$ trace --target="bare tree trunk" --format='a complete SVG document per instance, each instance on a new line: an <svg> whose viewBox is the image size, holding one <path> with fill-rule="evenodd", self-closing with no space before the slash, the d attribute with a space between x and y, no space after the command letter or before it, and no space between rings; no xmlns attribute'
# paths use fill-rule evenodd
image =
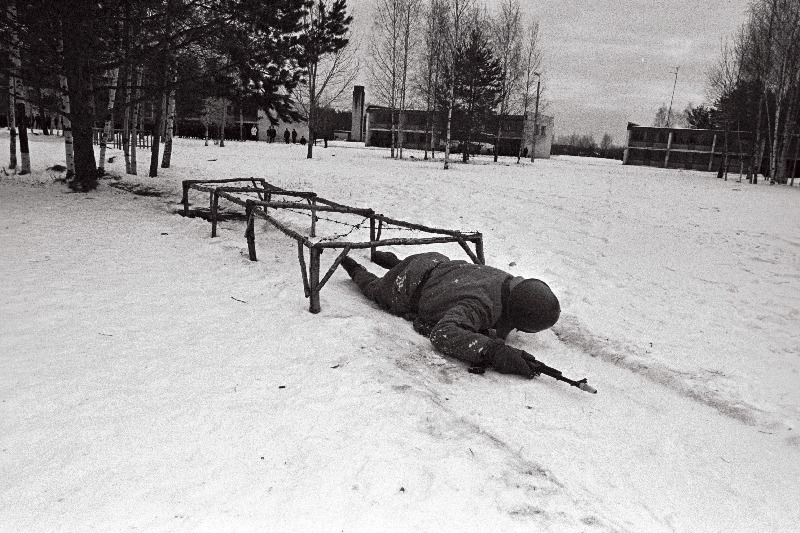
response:
<svg viewBox="0 0 800 533"><path fill-rule="evenodd" d="M239 97L239 140L240 142L244 141L244 137L243 116L243 111L241 97Z"/></svg>
<svg viewBox="0 0 800 533"><path fill-rule="evenodd" d="M131 145L130 164L130 168L127 174L137 175L137 156L138 140L140 133L139 124L140 120L141 100L141 89L143 81L143 67L137 67L136 83L134 96L135 102L132 112L132 124L130 137L132 141Z"/></svg>
<svg viewBox="0 0 800 533"><path fill-rule="evenodd" d="M774 183L777 177L779 151L780 143L779 133L780 129L780 119L782 108L782 100L779 94L776 98L776 106L774 119L771 151L770 158L770 182Z"/></svg>
<svg viewBox="0 0 800 533"><path fill-rule="evenodd" d="M113 112L116 95L119 69L115 68L110 72L109 79L109 97L106 117L103 130L101 134L100 145L100 152L98 168L101 173L104 173L104 168L107 144L112 132L113 120Z"/></svg>
<svg viewBox="0 0 800 533"><path fill-rule="evenodd" d="M158 163L160 148L163 117L164 108L162 98L155 107L156 111L154 119L152 138L149 177L156 177L158 174ZM163 81L158 83L160 90L159 92L166 90L166 74L159 74L158 75L163 78Z"/></svg>
<svg viewBox="0 0 800 533"><path fill-rule="evenodd" d="M19 174L29 174L31 170L30 165L30 158L28 140L27 136L26 91L21 78L18 74L17 76L9 77L10 82L13 79L14 86L11 100L12 100L14 107L16 126L18 130L20 149ZM15 27L12 34L12 43L10 52L12 68L15 74L21 73L21 60L19 42L19 37ZM16 26L16 10L15 5L11 4L8 9L8 14L14 26ZM13 146L12 150L16 156L16 141L12 132Z"/></svg>
<svg viewBox="0 0 800 533"><path fill-rule="evenodd" d="M225 146L224 142L225 136L225 129L227 118L227 100L223 98L222 101L222 106L223 110L220 129L220 133L219 146L223 147Z"/></svg>
<svg viewBox="0 0 800 533"><path fill-rule="evenodd" d="M121 142L126 174L130 174L130 141L131 89L133 74L131 59L131 17L132 0L125 0L124 7L123 37L122 46L124 53L123 71L121 76L123 85L121 102L123 106L122 111L122 123Z"/></svg>
<svg viewBox="0 0 800 533"><path fill-rule="evenodd" d="M15 109L16 105L15 90L15 82L13 76L9 76L9 110L8 117L10 136L10 146L9 169L16 169L17 165L17 137Z"/></svg>
<svg viewBox="0 0 800 533"><path fill-rule="evenodd" d="M426 113L425 136L423 143L424 145L424 160L428 160L428 149L430 141L428 140L432 133L431 100L431 95L432 87L431 88L432 77L431 68L429 64L429 70L427 74L426 106Z"/></svg>
<svg viewBox="0 0 800 533"><path fill-rule="evenodd" d="M126 65L126 74L124 82L124 103L122 129L122 147L125 164L125 173L131 174L130 139L131 130L130 125L131 108L130 110L131 98L131 87L133 74L129 65Z"/></svg>
<svg viewBox="0 0 800 533"><path fill-rule="evenodd" d="M9 93L9 114L10 148L9 169L16 169L17 165L17 136L15 111L16 107L16 82L15 77L12 72L8 77ZM6 14L13 29L11 36L11 45L9 50L10 62L13 68L18 72L21 63L19 54L18 39L16 28L16 7L12 0L8 5Z"/></svg>
<svg viewBox="0 0 800 533"><path fill-rule="evenodd" d="M165 131L165 144L161 167L164 168L169 168L171 163L171 158L173 139L175 116L175 108L176 104L175 99L175 90L174 86L177 81L177 75L173 75L173 88L170 90L167 109L167 119Z"/></svg>
<svg viewBox="0 0 800 533"><path fill-rule="evenodd" d="M18 173L21 175L30 174L30 158L27 131L27 120L24 103L18 103L16 110L18 118L21 163L21 167Z"/></svg>
<svg viewBox="0 0 800 533"><path fill-rule="evenodd" d="M67 83L70 108L69 118L73 142L74 165L75 169L73 179L68 181L68 185L73 191L86 192L96 188L98 175L93 144L93 127L94 123L93 96L91 77L86 75L89 68L88 56L92 50L86 21L76 11L62 10L61 15L64 19L62 33L63 49L63 68ZM81 30L73 33L71 29L77 28Z"/></svg>
<svg viewBox="0 0 800 533"><path fill-rule="evenodd" d="M794 99L791 99L788 104L784 125L782 138L783 140L780 154L778 158L775 178L778 183L787 183L788 162L791 136L796 124L793 118Z"/></svg>
<svg viewBox="0 0 800 533"><path fill-rule="evenodd" d="M64 140L65 152L65 165L67 169L66 180L71 179L75 173L75 165L73 139L70 119L68 118L70 114L70 100L69 96L67 79L62 73L59 78L61 89L61 110L62 128Z"/></svg>
<svg viewBox="0 0 800 533"><path fill-rule="evenodd" d="M756 124L756 127L751 148L751 155L750 162L748 166L747 181L754 184L757 183L758 177L757 178L761 165L761 160L755 158L764 156L759 150L761 143L761 129L763 109L763 92L759 91L759 99Z"/></svg>
<svg viewBox="0 0 800 533"><path fill-rule="evenodd" d="M795 177L797 173L798 160L800 157L800 134L795 134L795 150L794 159L790 181L790 186L793 186L794 184Z"/></svg>
<svg viewBox="0 0 800 533"><path fill-rule="evenodd" d="M396 155L395 149L397 145L397 130L396 109L393 107L391 111L391 138L390 157L394 159Z"/></svg>
<svg viewBox="0 0 800 533"><path fill-rule="evenodd" d="M27 98L26 89L20 77L15 78L16 90L16 95L21 99L17 101L16 108L16 119L18 128L20 148L20 163L19 174L30 174L31 170L29 146L27 132Z"/></svg>
<svg viewBox="0 0 800 533"><path fill-rule="evenodd" d="M720 179L724 178L725 181L727 181L728 168L729 162L729 135L730 127L729 123L726 118L724 132L723 152L723 156L720 167L718 171L717 178Z"/></svg>
<svg viewBox="0 0 800 533"><path fill-rule="evenodd" d="M171 32L172 24L172 2L175 0L166 0L164 23L162 29L162 33L158 61L156 69L156 81L157 93L159 100L156 105L156 112L155 116L151 152L149 176L155 178L158 174L158 164L160 145L160 131L162 127L164 107L161 99L166 98L167 88L167 79L170 62L169 36Z"/></svg>
<svg viewBox="0 0 800 533"><path fill-rule="evenodd" d="M448 97L447 112L446 138L444 160L444 168L445 170L449 169L450 146L453 105L454 93L454 79L450 84Z"/></svg>
<svg viewBox="0 0 800 533"><path fill-rule="evenodd" d="M313 158L313 147L315 135L313 129L315 126L317 100L319 95L316 94L317 88L316 81L318 64L314 63L313 65L309 65L309 82L309 108L308 117L309 141L307 144L307 159Z"/></svg>
<svg viewBox="0 0 800 533"><path fill-rule="evenodd" d="M406 11L403 29L404 45L400 92L400 113L398 129L399 139L399 158L403 159L403 131L405 120L405 114L409 55L411 44L411 33L413 29L412 11L416 9L416 4L408 3L405 7Z"/></svg>

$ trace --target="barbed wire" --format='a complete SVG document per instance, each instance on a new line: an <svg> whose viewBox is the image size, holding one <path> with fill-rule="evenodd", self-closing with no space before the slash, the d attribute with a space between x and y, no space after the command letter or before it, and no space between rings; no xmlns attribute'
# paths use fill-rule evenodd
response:
<svg viewBox="0 0 800 533"><path fill-rule="evenodd" d="M320 242L327 241L334 241L343 238L347 237L355 231L361 228L368 219L369 221L369 217L365 217L359 224L352 225L352 229L346 233L332 235L331 237L320 238ZM346 224L344 223L340 222L342 224Z"/></svg>
<svg viewBox="0 0 800 533"><path fill-rule="evenodd" d="M335 234L331 236L319 239L322 241L332 241L347 237L357 230L361 229L370 217L365 217L357 224L350 223L322 216L316 213L316 219L332 223L350 227L351 229L344 233ZM397 231L416 232L420 230L384 223L382 226L382 231ZM313 212L309 210L300 210L283 207L281 209L300 215L310 217L315 216Z"/></svg>

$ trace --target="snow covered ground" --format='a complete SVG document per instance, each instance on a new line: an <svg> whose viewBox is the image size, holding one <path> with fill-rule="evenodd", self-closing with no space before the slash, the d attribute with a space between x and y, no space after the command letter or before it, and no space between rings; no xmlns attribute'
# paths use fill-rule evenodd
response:
<svg viewBox="0 0 800 533"><path fill-rule="evenodd" d="M799 531L800 525L800 189L717 180L711 173L622 166L619 162L563 157L517 165L512 158L495 165L486 158L442 172L440 162L390 160L387 152L344 143L316 149L311 161L300 146L229 142L225 148L177 139L171 167L155 178L125 176L120 151L109 166L122 180L106 179L90 194L72 194L48 167L64 161L59 138L32 137L32 176L0 175L0 531L680 531ZM215 240L205 220L178 216L181 180L253 177L431 226L484 232L487 263L517 275L544 278L562 300L562 320L551 330L534 335L513 333L508 340L573 378L587 377L599 392L593 396L544 376L530 381L497 374L471 375L461 362L440 356L402 319L386 314L362 297L340 268L322 291L322 313L311 315L303 292L295 242L261 221L257 226L259 262L249 262L241 220L224 221ZM162 197L134 195L118 186L159 190ZM466 258L455 244L427 248ZM323 220L319 229L339 234L345 227ZM288 222L302 230L304 221L286 212ZM422 249L396 246L400 257ZM206 197L196 194L194 206L206 206ZM325 253L325 271L336 255Z"/></svg>

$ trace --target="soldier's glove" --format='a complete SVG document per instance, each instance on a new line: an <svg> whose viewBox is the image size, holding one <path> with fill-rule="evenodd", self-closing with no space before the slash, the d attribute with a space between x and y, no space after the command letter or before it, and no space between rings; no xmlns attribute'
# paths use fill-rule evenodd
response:
<svg viewBox="0 0 800 533"><path fill-rule="evenodd" d="M496 371L506 374L516 374L531 378L540 375L539 369L541 365L532 355L522 350L511 347L501 342L497 341L489 345L486 350L484 357L485 362L493 367Z"/></svg>

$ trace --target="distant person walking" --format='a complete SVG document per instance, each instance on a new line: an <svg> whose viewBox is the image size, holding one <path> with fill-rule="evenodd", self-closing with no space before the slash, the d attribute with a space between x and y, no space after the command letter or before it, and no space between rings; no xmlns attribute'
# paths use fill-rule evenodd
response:
<svg viewBox="0 0 800 533"><path fill-rule="evenodd" d="M295 144L297 141L297 134L296 129L293 129L291 135L291 139L293 144Z"/></svg>
<svg viewBox="0 0 800 533"><path fill-rule="evenodd" d="M290 142L290 134L288 128L287 128L284 133L284 139L286 144L289 144Z"/></svg>
<svg viewBox="0 0 800 533"><path fill-rule="evenodd" d="M268 130L269 143L273 143L275 141L276 135L277 134L276 130L272 125Z"/></svg>

